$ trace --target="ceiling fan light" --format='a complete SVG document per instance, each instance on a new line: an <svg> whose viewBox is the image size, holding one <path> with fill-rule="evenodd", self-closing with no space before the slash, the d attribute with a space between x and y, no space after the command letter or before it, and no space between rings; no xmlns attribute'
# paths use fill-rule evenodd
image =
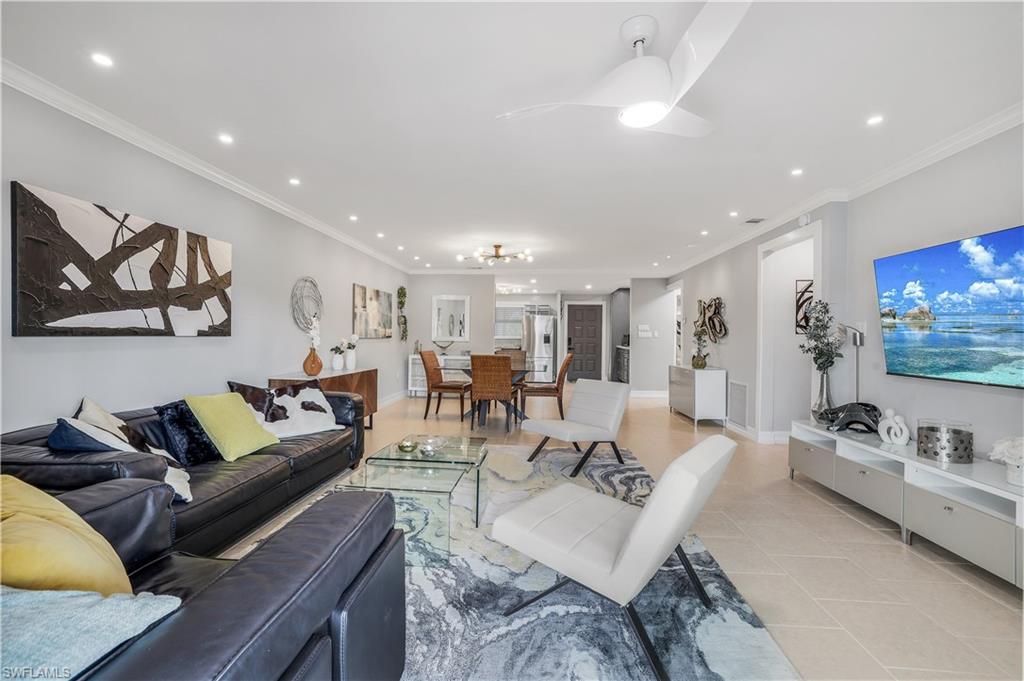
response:
<svg viewBox="0 0 1024 681"><path fill-rule="evenodd" d="M526 258L526 254L521 252L522 253L517 253L515 257L520 260L522 260Z"/></svg>
<svg viewBox="0 0 1024 681"><path fill-rule="evenodd" d="M656 124L666 117L670 109L665 103L658 101L645 101L625 107L619 111L619 120L623 125L633 128L646 128Z"/></svg>
<svg viewBox="0 0 1024 681"><path fill-rule="evenodd" d="M465 258L463 255L459 254L455 257L458 262L462 262L466 259Z"/></svg>
<svg viewBox="0 0 1024 681"><path fill-rule="evenodd" d="M533 262L534 258L532 255L528 255L526 259L528 263L529 262Z"/></svg>
<svg viewBox="0 0 1024 681"><path fill-rule="evenodd" d="M496 261L495 258L489 258L487 261L488 266L492 266L494 265Z"/></svg>
<svg viewBox="0 0 1024 681"><path fill-rule="evenodd" d="M501 259L504 263L508 263L511 262L511 258L509 256L505 256Z"/></svg>

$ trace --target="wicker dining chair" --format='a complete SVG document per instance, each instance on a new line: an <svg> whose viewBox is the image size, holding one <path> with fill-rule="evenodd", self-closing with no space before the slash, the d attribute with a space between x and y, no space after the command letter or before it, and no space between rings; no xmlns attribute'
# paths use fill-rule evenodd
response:
<svg viewBox="0 0 1024 681"><path fill-rule="evenodd" d="M485 403L493 400L505 404L506 414L506 432L510 432L513 415L518 422L518 416L514 407L518 392L512 382L511 356L506 355L471 355L472 383L470 392L471 402L471 430L474 426L478 411Z"/></svg>
<svg viewBox="0 0 1024 681"><path fill-rule="evenodd" d="M420 354L426 376L427 388L427 398L424 419L428 418L432 393L437 393L437 404L435 408L435 415L439 413L443 393L459 394L460 412L460 421L464 421L465 409L465 394L470 391L471 381L451 380L445 380L440 364L435 352L428 350L422 350Z"/></svg>
<svg viewBox="0 0 1024 681"><path fill-rule="evenodd" d="M520 410L525 416L526 408L526 400L528 396L541 397L556 397L560 416L564 421L563 397L565 380L573 358L573 353L568 351L560 367L557 378L556 383L525 383L520 388Z"/></svg>

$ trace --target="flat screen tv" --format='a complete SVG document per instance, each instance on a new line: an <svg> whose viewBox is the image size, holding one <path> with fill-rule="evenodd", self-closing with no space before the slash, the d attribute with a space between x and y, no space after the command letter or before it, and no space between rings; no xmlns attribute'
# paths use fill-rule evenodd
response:
<svg viewBox="0 0 1024 681"><path fill-rule="evenodd" d="M875 260L874 265L886 369L889 374L1020 388L1024 388L1024 225Z"/></svg>

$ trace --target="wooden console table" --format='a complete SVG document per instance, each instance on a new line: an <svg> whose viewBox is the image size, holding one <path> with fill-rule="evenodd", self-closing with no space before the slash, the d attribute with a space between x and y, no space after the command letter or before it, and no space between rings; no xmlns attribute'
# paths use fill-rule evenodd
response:
<svg viewBox="0 0 1024 681"><path fill-rule="evenodd" d="M373 429L373 415L377 412L378 394L378 373L376 368L370 369L342 370L324 370L318 376L312 377L308 376L303 372L292 373L273 376L268 379L268 385L271 389L304 382L315 379L319 381L323 390L328 391L348 392L359 394L364 400L364 415L368 420L367 429Z"/></svg>

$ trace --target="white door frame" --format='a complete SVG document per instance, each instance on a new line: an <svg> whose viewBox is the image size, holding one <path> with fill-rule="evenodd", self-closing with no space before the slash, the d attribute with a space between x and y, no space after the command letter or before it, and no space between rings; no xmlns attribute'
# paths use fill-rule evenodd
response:
<svg viewBox="0 0 1024 681"><path fill-rule="evenodd" d="M809 239L813 240L813 278L816 297L827 288L823 279L822 262L822 222L820 219L757 246L757 347L755 405L755 426L758 441L764 443L775 443L784 436L772 431L770 425L773 420L774 413L771 398L774 386L774 358L766 341L767 329L767 317L765 307L765 259L774 252ZM809 398L812 386L808 386Z"/></svg>
<svg viewBox="0 0 1024 681"><path fill-rule="evenodd" d="M609 324L609 318L608 301L600 298L580 300L574 299L567 300L563 299L562 304L565 308L563 315L560 307L560 317L559 362L567 355L567 339L568 307L575 305L600 305L602 309L602 340L601 363L601 381L607 381L609 373L609 350L608 346L610 333Z"/></svg>

